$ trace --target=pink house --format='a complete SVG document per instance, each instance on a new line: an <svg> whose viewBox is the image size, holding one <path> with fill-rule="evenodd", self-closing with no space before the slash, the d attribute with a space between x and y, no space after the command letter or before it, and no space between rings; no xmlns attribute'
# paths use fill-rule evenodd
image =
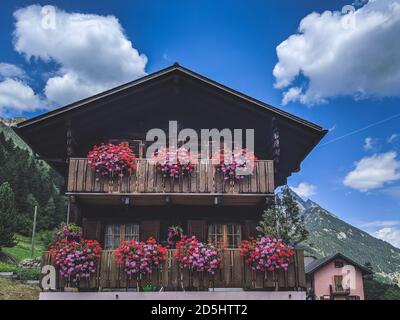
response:
<svg viewBox="0 0 400 320"><path fill-rule="evenodd" d="M371 271L340 253L337 253L317 260L313 258L306 259L305 264L306 277L307 281L307 286L309 297L320 300L364 300L364 283L363 279L366 274L371 274Z"/></svg>

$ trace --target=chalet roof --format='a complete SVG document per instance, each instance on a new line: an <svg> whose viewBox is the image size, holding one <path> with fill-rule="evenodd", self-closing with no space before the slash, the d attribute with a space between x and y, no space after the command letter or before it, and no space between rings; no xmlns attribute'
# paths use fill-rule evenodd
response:
<svg viewBox="0 0 400 320"><path fill-rule="evenodd" d="M363 275L370 274L372 273L369 269L362 265L354 261L342 254L338 252L339 253L332 254L317 260L315 260L311 262L305 266L305 270L306 274L311 274L318 270L332 261L339 258L358 268L362 271Z"/></svg>
<svg viewBox="0 0 400 320"><path fill-rule="evenodd" d="M32 118L18 124L14 129L34 151L38 156L53 165L63 175L66 169L66 139L67 123L72 122L76 156L85 156L89 146L103 141L96 141L102 133L104 136L119 133L121 137L126 134L133 135L132 128L146 132L146 124L155 122L154 118L158 116L164 123L169 111L173 110L178 117L190 117L191 124L200 117L195 112L214 112L219 117L210 117L203 113L210 126L205 128L229 127L235 123L234 129L239 124L246 128L254 128L260 135L258 141L256 136L256 154L265 159L272 159L271 145L272 141L271 121L276 118L280 127L280 164L275 176L275 186L284 185L288 176L300 169L300 164L325 135L328 132L319 126L207 78L177 64L169 67L117 87ZM194 110L188 111L184 109L188 102ZM168 120L180 120L175 117Z"/></svg>
<svg viewBox="0 0 400 320"><path fill-rule="evenodd" d="M32 118L22 122L18 123L17 127L22 128L30 125L67 112L77 108L83 107L90 102L96 101L105 97L111 95L157 78L165 74L177 71L184 73L208 84L216 87L230 94L234 95L250 102L262 108L264 108L277 114L319 131L326 133L327 131L322 129L322 127L270 105L235 90L199 74L176 63L171 66L135 80L87 98L78 101L38 116Z"/></svg>

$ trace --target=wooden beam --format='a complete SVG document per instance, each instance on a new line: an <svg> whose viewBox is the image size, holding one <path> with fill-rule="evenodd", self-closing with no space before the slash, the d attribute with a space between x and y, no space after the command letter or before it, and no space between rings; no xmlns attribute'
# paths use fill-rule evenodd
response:
<svg viewBox="0 0 400 320"><path fill-rule="evenodd" d="M73 143L72 128L72 124L71 119L68 119L66 122L66 150L67 158L69 158L73 156Z"/></svg>
<svg viewBox="0 0 400 320"><path fill-rule="evenodd" d="M274 162L274 168L275 176L278 172L281 152L280 145L280 135L278 119L274 116L272 119L272 150L272 158Z"/></svg>

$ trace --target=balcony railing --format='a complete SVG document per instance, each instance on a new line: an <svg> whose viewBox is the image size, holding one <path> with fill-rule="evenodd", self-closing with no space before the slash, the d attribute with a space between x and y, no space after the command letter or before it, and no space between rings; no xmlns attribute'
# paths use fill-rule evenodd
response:
<svg viewBox="0 0 400 320"><path fill-rule="evenodd" d="M242 288L248 290L258 290L281 291L302 290L306 287L305 278L303 250L295 250L294 261L289 266L287 271L282 270L271 272L257 272L253 271L244 263L244 259L240 257L238 249L225 249L223 252L223 267L213 276L207 273L190 272L186 269L181 269L178 262L173 256L175 250L168 250L168 258L161 268L155 271L149 276L138 279L135 276L131 278L127 276L123 268L117 263L111 250L103 250L97 268L96 274L92 275L90 279L82 281L77 285L81 290L97 291L101 291L105 289L128 290L137 289L146 285L151 284L168 291L179 291L183 290L206 291L216 288ZM54 265L58 273L58 269L54 262L54 258L46 251L42 257L42 266L47 265ZM57 275L56 286L57 291L62 289L70 285L62 278Z"/></svg>
<svg viewBox="0 0 400 320"><path fill-rule="evenodd" d="M330 285L330 291L331 295L344 296L349 295L350 293L350 288L343 288L343 286L337 285L334 286Z"/></svg>
<svg viewBox="0 0 400 320"><path fill-rule="evenodd" d="M120 178L113 179L108 177L97 179L94 173L88 165L86 158L70 158L69 164L68 187L68 193L111 193L134 194L144 194L148 193L159 194L166 193L177 194L181 193L188 194L247 194L262 195L274 193L274 176L273 161L269 160L257 160L252 174L246 177L241 181L230 181L224 180L222 174L216 170L210 160L197 164L194 172L187 176L183 176L178 179L164 178L161 173L157 170L156 166L146 159L139 159L137 165L137 169L133 171L131 175Z"/></svg>

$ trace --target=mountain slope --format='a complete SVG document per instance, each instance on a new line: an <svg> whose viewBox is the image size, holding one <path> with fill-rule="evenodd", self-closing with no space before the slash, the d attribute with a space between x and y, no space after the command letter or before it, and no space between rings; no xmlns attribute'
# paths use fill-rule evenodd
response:
<svg viewBox="0 0 400 320"><path fill-rule="evenodd" d="M16 231L24 235L29 235L31 231L32 225L34 206L38 207L37 231L53 229L64 218L66 206L65 198L60 192L63 182L62 177L44 162L35 158L31 150L15 133L10 126L21 119L0 119L0 184L5 182L9 183L14 193L15 199L15 206L18 224Z"/></svg>
<svg viewBox="0 0 400 320"><path fill-rule="evenodd" d="M22 149L25 149L31 151L27 144L15 133L11 127L20 122L24 121L26 119L22 118L0 118L0 132L4 132L3 133L6 138L7 139L11 139L14 143L17 146Z"/></svg>
<svg viewBox="0 0 400 320"><path fill-rule="evenodd" d="M367 261L371 263L374 271L381 280L398 283L400 286L400 249L393 246L386 242L376 238L365 232L343 221L311 200L305 201L292 191L292 194L298 203L301 211L305 218L306 229L310 232L309 237L305 243L306 247L306 254L312 255L318 258L338 252L340 252L359 263L364 265Z"/></svg>

